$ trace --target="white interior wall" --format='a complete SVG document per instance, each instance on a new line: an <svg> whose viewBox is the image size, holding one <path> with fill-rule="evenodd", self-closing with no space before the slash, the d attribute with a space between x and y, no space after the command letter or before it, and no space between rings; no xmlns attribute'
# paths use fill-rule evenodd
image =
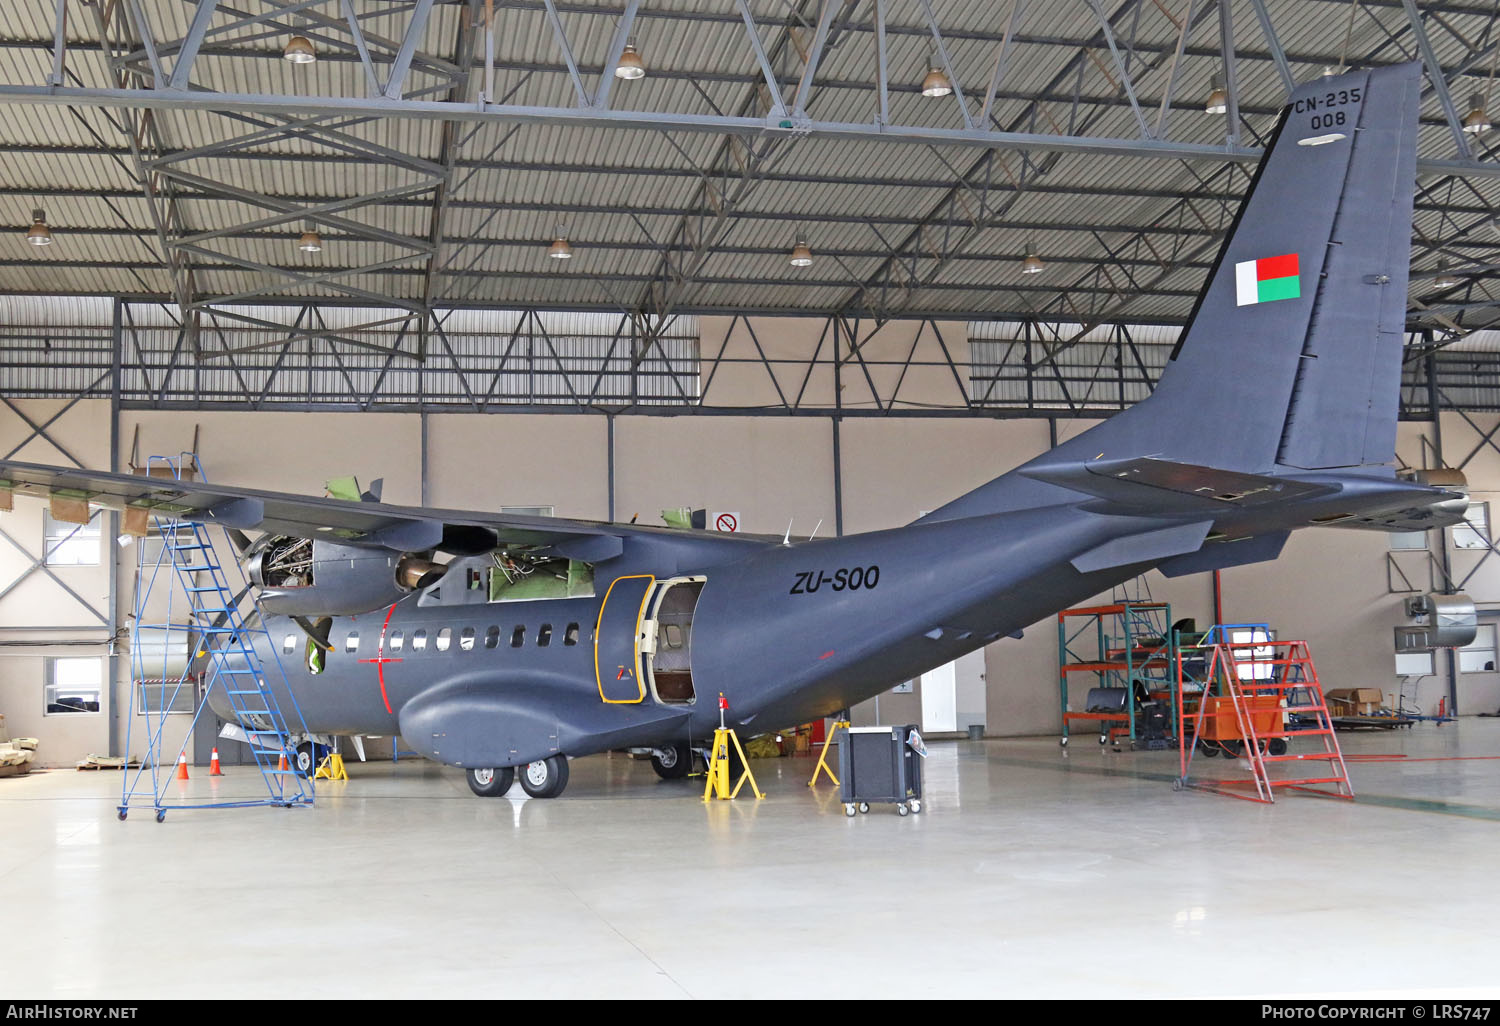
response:
<svg viewBox="0 0 1500 1026"><path fill-rule="evenodd" d="M833 425L826 417L708 416L619 416L614 423L614 514L658 523L660 509L683 505L739 512L746 531L806 536L821 519L821 536L833 534L836 513ZM141 455L187 449L198 427L200 452L212 480L318 495L326 478L354 473L363 484L384 476L386 501L417 504L423 489L423 418L417 414L127 411L121 417L122 461L138 425ZM1390 631L1405 619L1386 582L1387 537L1379 532L1320 530L1296 534L1279 561L1223 573L1226 618L1271 621L1283 636L1309 639L1327 687L1373 686L1396 693ZM550 504L563 516L602 518L610 513L610 423L600 415L454 414L426 417L426 486L429 505L457 508ZM901 525L1047 449L1051 437L1046 420L906 417L848 417L839 424L840 489L846 534ZM991 734L1052 734L1060 729L1055 622L1049 619L985 649L985 722ZM107 718L41 717L41 649L0 658L0 704L12 733L44 737L43 761L60 765L107 746ZM723 364L711 388L715 406L775 404L776 398L743 320L705 318L702 333L707 358L713 345L747 348L755 364ZM81 623L77 604L45 581L35 579L0 601L0 622L7 626ZM108 463L108 402L83 400L49 428L67 450L94 467ZM1500 455L1457 415L1444 415L1445 450L1454 461L1479 446L1467 469L1477 497L1500 496ZM762 349L787 361L776 370L784 391L802 387L789 358L815 344L821 322L755 322ZM889 397L894 386L877 363L916 351L940 355L934 326L903 325L866 341L879 394ZM1144 583L1152 598L1172 602L1174 618L1213 619L1210 575L1168 580L1152 573ZM914 368L897 393L898 402L953 401L952 371ZM1500 674L1463 674L1458 687L1464 713L1500 708ZM41 504L22 502L0 525L39 552ZM1500 558L1478 567L1468 588L1482 605L1500 612ZM921 688L905 695L882 695L880 720L921 722ZM108 586L106 568L72 569L81 593L102 600ZM30 430L24 421L0 409L0 452L17 444ZM1416 683L1411 693L1424 711L1432 711L1447 682L1436 678ZM1409 463L1421 463L1422 424L1401 427L1401 453ZM36 439L15 454L37 462L64 462L58 448ZM26 566L26 556L0 550L0 587ZM60 400L17 404L39 423L65 405ZM1074 436L1095 421L1064 420L1055 425L1059 440ZM1456 578L1474 568L1479 555L1462 551L1453 555ZM871 395L862 374L842 382L852 400ZM833 382L812 376L806 398L831 397ZM859 722L873 720L873 702L855 711ZM1472 417L1483 431L1494 426L1497 417ZM954 325L938 325L953 351Z"/></svg>

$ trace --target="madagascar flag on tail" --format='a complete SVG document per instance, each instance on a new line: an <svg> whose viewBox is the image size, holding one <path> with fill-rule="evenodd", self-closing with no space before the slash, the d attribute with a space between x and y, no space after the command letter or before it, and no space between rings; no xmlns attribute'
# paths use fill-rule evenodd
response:
<svg viewBox="0 0 1500 1026"><path fill-rule="evenodd" d="M1237 302L1239 306L1300 297L1300 285L1298 259L1296 252L1257 260L1241 262L1235 265Z"/></svg>

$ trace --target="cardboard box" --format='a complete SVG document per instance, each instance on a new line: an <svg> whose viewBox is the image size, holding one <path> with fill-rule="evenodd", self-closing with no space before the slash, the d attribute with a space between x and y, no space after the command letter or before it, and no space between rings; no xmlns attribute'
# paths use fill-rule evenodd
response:
<svg viewBox="0 0 1500 1026"><path fill-rule="evenodd" d="M1332 689L1324 694L1331 714L1335 716L1365 716L1377 714L1382 706L1383 700L1382 692L1375 688Z"/></svg>

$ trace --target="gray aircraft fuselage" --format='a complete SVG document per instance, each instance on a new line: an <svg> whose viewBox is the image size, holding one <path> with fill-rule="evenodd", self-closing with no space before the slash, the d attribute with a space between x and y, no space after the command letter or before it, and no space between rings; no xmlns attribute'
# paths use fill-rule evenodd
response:
<svg viewBox="0 0 1500 1026"><path fill-rule="evenodd" d="M288 618L267 618L279 661L309 733L400 735L418 751L440 761L464 767L518 765L559 753L576 757L617 747L706 742L719 722L717 695L729 700L728 723L747 734L775 730L834 713L1140 574L1163 560L1148 557L1084 573L1072 561L1113 541L1205 521L1203 515L1123 516L1089 512L1085 500L795 544L705 549L701 532L683 535L698 563L685 565L662 555L672 539L654 545L641 562L628 551L597 578L594 597L422 605L420 591L365 615L333 617L321 673L310 672L303 631ZM702 590L690 615L692 702L660 698L637 649L639 595L632 591L613 618L605 598L612 584L641 578L702 578ZM1431 502L1431 488L1360 474L1320 474L1294 479L1337 489L1331 494L1270 510L1236 509L1213 517L1212 532L1251 539L1350 513L1375 514ZM476 729L468 739L453 738L451 702L473 700ZM426 732L420 708L440 696L445 730ZM540 705L549 729L506 729L506 720L529 719ZM297 724L285 686L273 671L270 682L290 720ZM221 717L234 718L214 689L210 700ZM1017 492L1049 487L1014 476ZM425 631L425 648L413 649L418 631Z"/></svg>

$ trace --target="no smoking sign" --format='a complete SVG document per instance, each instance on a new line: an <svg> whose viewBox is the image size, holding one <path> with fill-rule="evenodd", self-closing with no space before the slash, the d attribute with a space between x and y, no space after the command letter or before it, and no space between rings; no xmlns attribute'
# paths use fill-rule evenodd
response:
<svg viewBox="0 0 1500 1026"><path fill-rule="evenodd" d="M710 514L709 522L713 530L726 533L734 533L738 531L740 522L740 514L736 512L718 512Z"/></svg>

